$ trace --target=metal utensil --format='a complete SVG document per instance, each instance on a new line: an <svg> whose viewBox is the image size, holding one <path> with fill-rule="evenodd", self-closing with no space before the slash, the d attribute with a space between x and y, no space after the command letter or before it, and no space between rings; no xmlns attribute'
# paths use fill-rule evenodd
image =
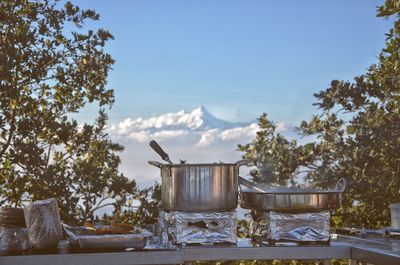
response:
<svg viewBox="0 0 400 265"><path fill-rule="evenodd" d="M155 140L151 140L149 144L152 149L157 153L159 154L162 159L170 164L173 164L169 157L169 156L161 147Z"/></svg>
<svg viewBox="0 0 400 265"><path fill-rule="evenodd" d="M256 184L240 176L238 177L239 183L239 184L244 186L252 190L260 192L264 192L264 190L256 186Z"/></svg>
<svg viewBox="0 0 400 265"><path fill-rule="evenodd" d="M120 234L116 235L88 235L78 236L78 240L80 248L89 249L100 249L104 248L109 249L114 249L112 248L118 249L129 248L142 249L145 247L148 237L146 236L134 234Z"/></svg>

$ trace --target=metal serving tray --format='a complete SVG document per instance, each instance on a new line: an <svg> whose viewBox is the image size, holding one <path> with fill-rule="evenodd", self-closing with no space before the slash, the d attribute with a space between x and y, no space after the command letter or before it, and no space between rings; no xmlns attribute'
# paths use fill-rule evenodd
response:
<svg viewBox="0 0 400 265"><path fill-rule="evenodd" d="M261 191L257 190L249 190L241 192L241 200L240 204L242 208L263 211L297 212L305 212L327 210L338 209L341 205L342 193L345 187L345 183L344 179L340 179L335 189L328 190L308 189L277 188L272 188Z"/></svg>
<svg viewBox="0 0 400 265"><path fill-rule="evenodd" d="M147 239L151 237L152 233L146 230L136 228L134 233L122 234L110 234L96 235L91 228L85 227L73 227L63 224L64 230L68 237L68 241L73 245L85 249L119 249L130 248L141 249L145 247L147 242Z"/></svg>
<svg viewBox="0 0 400 265"><path fill-rule="evenodd" d="M80 248L89 249L105 249L103 248L112 249L132 248L139 249L143 249L146 245L147 237L139 234L120 234L118 235L88 235L78 236L78 240Z"/></svg>

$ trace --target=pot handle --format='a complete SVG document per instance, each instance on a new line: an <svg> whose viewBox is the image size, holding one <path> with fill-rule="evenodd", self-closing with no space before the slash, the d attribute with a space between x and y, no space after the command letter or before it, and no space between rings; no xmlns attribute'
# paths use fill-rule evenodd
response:
<svg viewBox="0 0 400 265"><path fill-rule="evenodd" d="M240 196L243 192L242 189L242 185L240 184L242 177L240 176L238 176L238 183L239 181L238 185L238 189Z"/></svg>
<svg viewBox="0 0 400 265"><path fill-rule="evenodd" d="M171 160L170 160L168 155L155 140L151 140L149 144L150 146L162 159L170 164L173 164Z"/></svg>
<svg viewBox="0 0 400 265"><path fill-rule="evenodd" d="M153 166L157 167L161 169L164 167L164 164L161 163L157 161L148 161L149 164Z"/></svg>
<svg viewBox="0 0 400 265"><path fill-rule="evenodd" d="M238 167L240 167L244 165L248 165L250 162L251 161L247 159L244 159L240 160L234 163L237 164Z"/></svg>
<svg viewBox="0 0 400 265"><path fill-rule="evenodd" d="M346 186L346 182L345 178L340 178L342 179L339 179L337 183L335 188L337 189L335 190L339 190L343 192L345 190Z"/></svg>
<svg viewBox="0 0 400 265"><path fill-rule="evenodd" d="M252 190L259 192L265 192L265 191L259 188L252 182L240 176L238 176L239 186L239 188L241 184L242 185ZM240 189L241 191L241 188Z"/></svg>

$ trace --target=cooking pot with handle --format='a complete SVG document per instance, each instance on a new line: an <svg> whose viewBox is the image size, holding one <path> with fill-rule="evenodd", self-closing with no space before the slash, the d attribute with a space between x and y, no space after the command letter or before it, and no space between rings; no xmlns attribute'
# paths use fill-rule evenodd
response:
<svg viewBox="0 0 400 265"><path fill-rule="evenodd" d="M247 160L241 160L234 163L218 163L196 164L165 164L154 161L149 161L149 164L160 168L162 181L161 192L162 209L166 211L187 211L191 212L218 211L230 211L236 209L238 202L238 179L240 166L247 164Z"/></svg>

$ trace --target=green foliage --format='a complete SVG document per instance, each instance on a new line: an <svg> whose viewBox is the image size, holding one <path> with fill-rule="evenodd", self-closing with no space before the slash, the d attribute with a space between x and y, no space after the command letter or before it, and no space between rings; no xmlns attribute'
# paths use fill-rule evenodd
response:
<svg viewBox="0 0 400 265"><path fill-rule="evenodd" d="M153 186L139 190L134 195L129 202L115 212L113 216L105 215L102 219L110 222L114 218L117 222L130 223L140 227L151 229L150 225L155 224L158 222L160 206L161 206L161 187L159 183L155 183ZM134 200L137 203L133 203Z"/></svg>
<svg viewBox="0 0 400 265"><path fill-rule="evenodd" d="M293 178L297 173L299 165L297 144L295 140L289 141L277 132L276 134L276 125L267 119L267 114L264 113L258 120L258 124L260 129L257 133L255 140L251 143L244 145L239 145L239 150L245 152L243 157L251 162L252 165L256 166L257 169L250 171L254 181L258 183L273 183L282 185L286 185L289 180L294 185L294 180Z"/></svg>
<svg viewBox="0 0 400 265"><path fill-rule="evenodd" d="M325 167L331 169L331 178L346 176L350 184L345 194L344 206L340 213L341 217L337 224L345 224L370 227L381 227L390 224L388 211L390 203L400 203L400 172L400 67L399 55L400 51L400 38L399 1L386 1L386 3L378 9L378 16L395 16L394 27L390 29L386 39L386 46L379 56L379 63L370 67L366 74L356 77L353 82L348 82L333 80L330 87L316 95L318 101L316 105L323 111L323 115L314 121L308 123L304 122L301 127L305 132L317 135L322 140L316 145L320 157L327 149L331 149L331 159L322 160ZM317 174L309 177L313 180L326 183L328 179L319 178ZM318 129L317 123L324 124L323 130ZM332 121L331 116L336 116L336 122Z"/></svg>
<svg viewBox="0 0 400 265"><path fill-rule="evenodd" d="M315 105L323 112L319 115L313 116L311 120L302 122L298 130L305 136L313 136L316 141L302 145L279 138L279 134L275 134L275 128L264 113L259 119L260 131L253 142L244 146L239 146L240 150L245 152L244 157L251 159L254 165L270 163L275 173L274 182L281 183L297 175L303 173L310 185L326 188L333 187L340 177L345 177L348 183L344 196L343 207L333 219L335 226L345 225L374 228L390 225L388 208L391 203L400 203L399 189L400 185L400 47L400 2L390 0L378 9L378 16L395 17L394 26L390 29L386 39L386 46L379 55L379 63L371 66L365 74L357 77L351 82L333 80L328 88L316 94L317 101ZM256 181L262 175L259 169L255 174Z"/></svg>
<svg viewBox="0 0 400 265"><path fill-rule="evenodd" d="M133 217L133 223L134 223L140 226L145 227L149 225L157 223L159 215L159 211L161 204L161 186L159 183L155 183L152 187L143 189L136 194L135 199L139 201L140 205L134 212Z"/></svg>
<svg viewBox="0 0 400 265"><path fill-rule="evenodd" d="M27 1L23 0L9 1L0 1L0 201L0 205L21 205L27 201L53 197L57 197L63 221L72 223L92 219L94 211L111 204L121 204L127 195L135 190L135 181L130 181L117 171L120 161L118 154L124 147L110 141L105 131L107 118L104 108L114 102L113 91L106 88L108 72L115 61L103 50L105 43L114 37L104 29L83 31L83 26L87 20L98 20L99 16L92 10L83 10L67 1L63 7L58 1ZM84 124L80 126L69 114L81 111L87 102L99 104L99 116L94 124ZM67 25L76 31L65 32Z"/></svg>

